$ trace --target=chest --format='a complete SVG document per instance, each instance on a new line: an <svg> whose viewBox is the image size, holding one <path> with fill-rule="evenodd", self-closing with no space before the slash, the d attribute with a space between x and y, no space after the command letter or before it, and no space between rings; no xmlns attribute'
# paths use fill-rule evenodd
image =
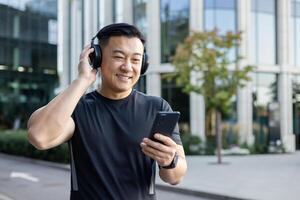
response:
<svg viewBox="0 0 300 200"><path fill-rule="evenodd" d="M140 150L140 144L144 137L148 137L152 127L156 110L134 107L131 109L114 108L102 106L95 105L91 104L82 108L80 116L76 123L76 126L83 142L87 145L105 149L112 149L122 151Z"/></svg>

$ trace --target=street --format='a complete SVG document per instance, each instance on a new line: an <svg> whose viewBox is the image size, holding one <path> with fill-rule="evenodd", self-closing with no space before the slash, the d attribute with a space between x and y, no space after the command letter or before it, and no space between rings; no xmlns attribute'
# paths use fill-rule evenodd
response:
<svg viewBox="0 0 300 200"><path fill-rule="evenodd" d="M51 165L47 162L34 161L35 160L0 154L0 200L54 200L69 199L70 181L70 173L68 169L65 169L56 165ZM207 199L189 195L181 194L164 190L156 189L158 200L209 200Z"/></svg>

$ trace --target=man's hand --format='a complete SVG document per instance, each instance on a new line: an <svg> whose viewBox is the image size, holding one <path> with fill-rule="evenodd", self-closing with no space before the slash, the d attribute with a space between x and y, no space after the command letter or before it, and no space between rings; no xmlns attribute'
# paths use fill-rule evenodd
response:
<svg viewBox="0 0 300 200"><path fill-rule="evenodd" d="M144 154L157 161L157 162L159 166L166 166L170 165L175 155L176 151L176 147L177 145L171 138L158 133L156 133L153 137L162 143L156 142L148 138L144 138L142 142L141 143L141 147Z"/></svg>
<svg viewBox="0 0 300 200"><path fill-rule="evenodd" d="M86 45L80 55L78 66L78 79L85 80L83 81L87 81L87 82L90 86L96 79L97 70L96 69L92 69L89 62L89 54L93 52L95 50L92 48L90 48L90 45Z"/></svg>
<svg viewBox="0 0 300 200"><path fill-rule="evenodd" d="M176 152L178 155L178 161L176 167L172 169L167 169L161 168L159 171L159 175L162 180L173 185L177 184L181 181L187 170L187 164L185 159L184 150L182 146L181 145L177 145L172 139L168 137L158 133L157 132L154 136L155 139L160 141L161 142L156 142L148 138L144 138L140 145L143 153L153 159L157 162L159 166L168 166L171 164Z"/></svg>

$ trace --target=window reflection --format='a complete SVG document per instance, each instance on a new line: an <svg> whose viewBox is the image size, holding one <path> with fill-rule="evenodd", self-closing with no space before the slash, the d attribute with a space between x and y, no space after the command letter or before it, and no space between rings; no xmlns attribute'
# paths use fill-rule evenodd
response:
<svg viewBox="0 0 300 200"><path fill-rule="evenodd" d="M290 55L290 64L295 66L300 67L300 56L298 56L300 53L300 39L299 35L300 29L300 1L294 0L291 3L291 11L290 30L290 44L291 48Z"/></svg>
<svg viewBox="0 0 300 200"><path fill-rule="evenodd" d="M236 23L237 18L236 13L236 0L204 0L204 7L205 8L204 15L204 30L210 31L217 28L220 34L224 34L229 31L234 32L237 30ZM228 144L233 144L232 138L236 138L238 130L237 129L237 112L236 95L231 100L231 111L228 115L224 115L222 119L222 124L224 135L226 136L226 140ZM228 54L229 60L234 60L236 57L236 48L232 48Z"/></svg>
<svg viewBox="0 0 300 200"><path fill-rule="evenodd" d="M54 94L54 90L58 82L57 70L57 0L47 0L43 1L33 0L11 0L9 1L0 1L0 74L1 78L0 93L0 128L12 128L15 121L21 121L21 127L25 127L26 121L28 117L34 110L43 105L51 99Z"/></svg>
<svg viewBox="0 0 300 200"><path fill-rule="evenodd" d="M234 9L236 5L236 1L234 0L205 0L205 8L210 9Z"/></svg>
<svg viewBox="0 0 300 200"><path fill-rule="evenodd" d="M178 43L183 41L183 39L188 35L189 23L188 25L189 17L189 0L161 0L160 6L161 32L161 62L163 63L170 62L172 57L175 53L176 47Z"/></svg>
<svg viewBox="0 0 300 200"><path fill-rule="evenodd" d="M236 32L236 0L205 0L204 3L205 10L204 15L204 26L205 30L211 30L217 28L221 33L225 33L229 31Z"/></svg>
<svg viewBox="0 0 300 200"><path fill-rule="evenodd" d="M293 133L295 134L296 140L296 149L300 149L300 76L294 76L292 80L293 98L292 100L293 104Z"/></svg>
<svg viewBox="0 0 300 200"><path fill-rule="evenodd" d="M224 34L228 32L228 31L235 32L236 32L237 28L236 27L236 0L205 0L204 3L205 10L204 13L204 28L206 31L210 31L217 28L220 34ZM233 61L236 56L236 50L234 47L229 53L229 59Z"/></svg>
<svg viewBox="0 0 300 200"><path fill-rule="evenodd" d="M134 24L138 27L145 37L147 37L147 25L146 10L147 0L134 0L133 3L133 20Z"/></svg>
<svg viewBox="0 0 300 200"><path fill-rule="evenodd" d="M133 3L133 23L137 26L144 36L146 39L147 35L147 23L146 12L146 8L147 0L134 0ZM146 76L141 76L139 80L135 86L136 89L142 92L145 92L146 94Z"/></svg>
<svg viewBox="0 0 300 200"><path fill-rule="evenodd" d="M182 133L189 133L190 131L190 127L189 123L190 119L189 113L190 113L189 95L186 94L182 92L182 88L176 86L175 82L170 82L165 79L163 75L162 74L161 80L162 78L161 87L161 92L162 96L165 100L169 102L173 110L178 111L180 111L181 115L179 121L179 126Z"/></svg>
<svg viewBox="0 0 300 200"><path fill-rule="evenodd" d="M279 110L277 80L277 74L272 74L258 73L253 76L253 131L257 144L268 144L270 140L275 140L280 138L279 117Z"/></svg>
<svg viewBox="0 0 300 200"><path fill-rule="evenodd" d="M252 0L254 7L253 5L252 10L254 10L260 13L268 13L273 14L275 11L275 1L273 0L254 0L253 2Z"/></svg>
<svg viewBox="0 0 300 200"><path fill-rule="evenodd" d="M274 65L276 64L276 24L275 17L276 11L275 13L276 4L275 6L276 0L251 0L252 16L252 25L251 29L252 29L251 37L252 41L251 50L251 59L253 63L261 64Z"/></svg>

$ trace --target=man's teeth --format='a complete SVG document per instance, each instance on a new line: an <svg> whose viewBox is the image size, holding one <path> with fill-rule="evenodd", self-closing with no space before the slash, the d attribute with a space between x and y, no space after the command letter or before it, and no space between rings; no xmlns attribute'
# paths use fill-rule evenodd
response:
<svg viewBox="0 0 300 200"><path fill-rule="evenodd" d="M118 78L119 78L123 80L127 80L131 78L130 76L118 75L117 74Z"/></svg>

